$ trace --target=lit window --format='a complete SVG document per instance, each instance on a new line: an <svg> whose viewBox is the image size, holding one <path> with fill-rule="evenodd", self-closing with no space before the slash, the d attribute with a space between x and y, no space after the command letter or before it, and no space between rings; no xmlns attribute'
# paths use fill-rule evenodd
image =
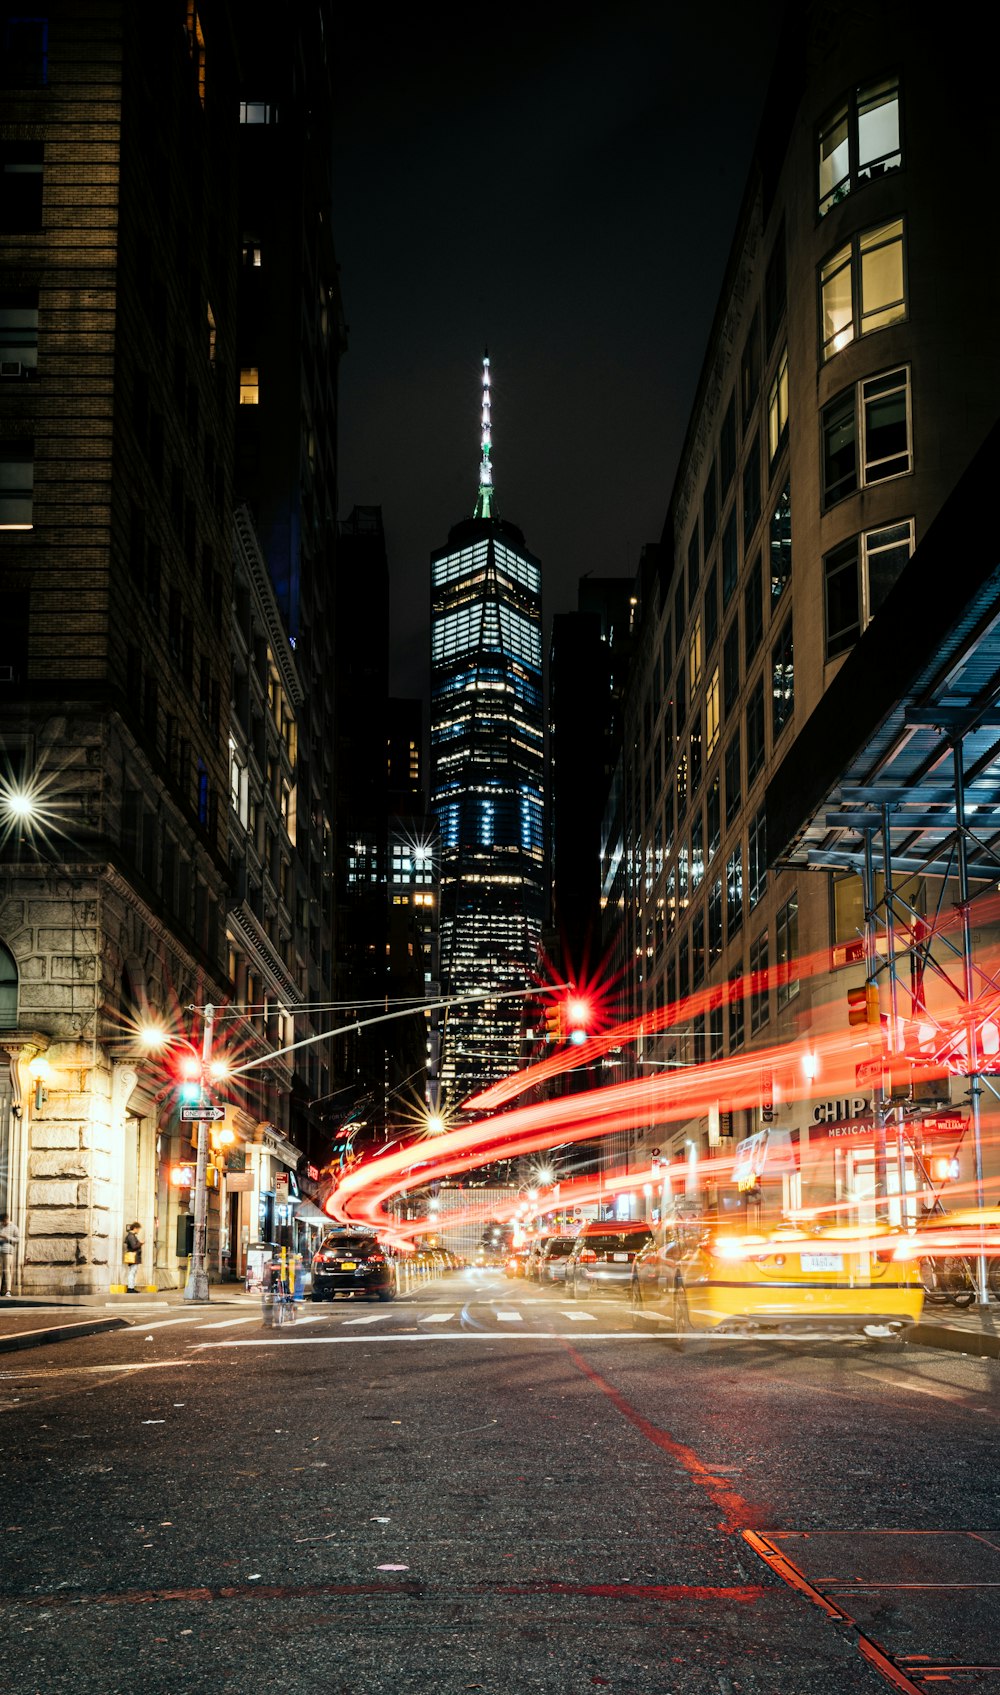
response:
<svg viewBox="0 0 1000 1695"><path fill-rule="evenodd" d="M786 348L781 355L775 376L770 388L768 400L768 438L769 462L773 462L787 438L788 420L788 356Z"/></svg>
<svg viewBox="0 0 1000 1695"><path fill-rule="evenodd" d="M794 678L792 620L790 615L784 625L777 641L772 648L772 740L776 740L781 731L792 715L794 703Z"/></svg>
<svg viewBox="0 0 1000 1695"><path fill-rule="evenodd" d="M692 696L700 681L702 666L702 633L700 617L696 617L689 636L689 678L690 692Z"/></svg>
<svg viewBox="0 0 1000 1695"><path fill-rule="evenodd" d="M263 102L240 102L240 124L259 125L273 124L277 122L278 115L276 106Z"/></svg>
<svg viewBox="0 0 1000 1695"><path fill-rule="evenodd" d="M719 741L721 720L720 713L720 694L718 665L709 678L706 695L706 755L711 756Z"/></svg>
<svg viewBox="0 0 1000 1695"><path fill-rule="evenodd" d="M193 0L188 0L186 29L189 55L194 69L200 103L205 106L205 41L200 19Z"/></svg>
<svg viewBox="0 0 1000 1695"><path fill-rule="evenodd" d="M259 401L259 371L257 367L241 368L240 375L239 402L242 405L257 405Z"/></svg>
<svg viewBox="0 0 1000 1695"><path fill-rule="evenodd" d="M825 262L820 272L822 355L827 360L852 342L856 337L883 329L906 317L903 220L899 218L856 235Z"/></svg>
<svg viewBox="0 0 1000 1695"><path fill-rule="evenodd" d="M861 184L900 167L899 81L894 77L860 86L840 103L821 128L818 147L819 189L819 212L821 216Z"/></svg>

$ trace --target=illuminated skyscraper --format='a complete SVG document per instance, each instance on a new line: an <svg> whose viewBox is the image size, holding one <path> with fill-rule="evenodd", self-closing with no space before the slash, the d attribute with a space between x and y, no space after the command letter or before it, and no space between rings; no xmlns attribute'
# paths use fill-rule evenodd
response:
<svg viewBox="0 0 1000 1695"><path fill-rule="evenodd" d="M534 969L544 910L543 725L540 563L526 549L521 531L497 515L492 482L489 357L483 359L482 437L478 495L474 515L451 528L447 546L432 553L431 796L441 835L441 979L443 995L470 995L493 990L497 996L450 1009L443 1027L441 1079L446 1097L454 1106L485 1082L503 1076L516 1065L522 1001L512 992L524 987Z"/></svg>

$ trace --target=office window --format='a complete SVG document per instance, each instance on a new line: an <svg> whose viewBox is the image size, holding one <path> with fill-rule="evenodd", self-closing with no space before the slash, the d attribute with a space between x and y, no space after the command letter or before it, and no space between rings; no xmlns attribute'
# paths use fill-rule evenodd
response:
<svg viewBox="0 0 1000 1695"><path fill-rule="evenodd" d="M834 398L822 411L823 492L824 509L862 487L910 472L912 457L908 368L902 367L866 379Z"/></svg>
<svg viewBox="0 0 1000 1695"><path fill-rule="evenodd" d="M255 367L244 367L240 369L239 405L259 405L259 369Z"/></svg>
<svg viewBox="0 0 1000 1695"><path fill-rule="evenodd" d="M664 680L664 687L668 686L667 681L673 662L673 647L672 624L669 614L665 622L662 643L662 669Z"/></svg>
<svg viewBox="0 0 1000 1695"><path fill-rule="evenodd" d="M913 550L914 528L912 519L851 537L824 557L824 577L826 626L826 657L831 660L851 647L872 618L903 569Z"/></svg>
<svg viewBox="0 0 1000 1695"><path fill-rule="evenodd" d="M717 568L714 564L706 577L704 600L704 632L706 653L710 651L717 637L719 621L718 586L718 573Z"/></svg>
<svg viewBox="0 0 1000 1695"><path fill-rule="evenodd" d="M785 228L782 222L765 273L764 298L765 352L770 353L785 311L787 286L785 244Z"/></svg>
<svg viewBox="0 0 1000 1695"><path fill-rule="evenodd" d="M687 709L686 698L686 676L683 662L676 674L674 696L675 734L679 738L685 722Z"/></svg>
<svg viewBox="0 0 1000 1695"><path fill-rule="evenodd" d="M704 911L700 909L693 915L691 927L692 988L697 989L704 981L706 965L705 942L705 920Z"/></svg>
<svg viewBox="0 0 1000 1695"><path fill-rule="evenodd" d="M747 770L748 788L763 767L765 756L765 733L764 690L763 679L759 677L750 692L746 712Z"/></svg>
<svg viewBox="0 0 1000 1695"><path fill-rule="evenodd" d="M702 504L702 533L703 545L706 556L716 533L718 514L716 484L716 464L713 458L708 470Z"/></svg>
<svg viewBox="0 0 1000 1695"><path fill-rule="evenodd" d="M689 777L690 793L693 798L697 793L700 786L702 774L702 742L700 728L700 712L696 710L693 721L689 743Z"/></svg>
<svg viewBox="0 0 1000 1695"><path fill-rule="evenodd" d="M743 524L744 546L748 545L760 516L761 508L761 486L760 443L759 434L755 432L748 449L744 465L742 482Z"/></svg>
<svg viewBox="0 0 1000 1695"><path fill-rule="evenodd" d="M741 730L738 724L727 746L724 757L725 777L726 823L727 827L732 825L738 815L742 798Z"/></svg>
<svg viewBox="0 0 1000 1695"><path fill-rule="evenodd" d="M677 894L679 910L686 910L689 903L689 866L688 847L686 842L682 842L679 847L676 864L677 882Z"/></svg>
<svg viewBox="0 0 1000 1695"><path fill-rule="evenodd" d="M792 619L789 615L776 642L772 648L772 740L775 741L792 714L794 703L794 684Z"/></svg>
<svg viewBox="0 0 1000 1695"><path fill-rule="evenodd" d="M198 12L192 0L187 0L186 31L189 55L192 65L198 94L201 105L205 105L206 71L205 39Z"/></svg>
<svg viewBox="0 0 1000 1695"><path fill-rule="evenodd" d="M751 984L750 1007L751 1033L758 1033L769 1021L769 990L767 982L767 974L769 966L769 950L768 931L765 927L751 942L749 956L749 972Z"/></svg>
<svg viewBox="0 0 1000 1695"><path fill-rule="evenodd" d="M675 808L673 783L671 783L666 790L664 809L664 824L663 835L665 856L669 856L673 847L675 828Z"/></svg>
<svg viewBox="0 0 1000 1695"><path fill-rule="evenodd" d="M680 999L686 999L690 992L689 953L689 942L686 930L679 942L677 963L678 993Z"/></svg>
<svg viewBox="0 0 1000 1695"><path fill-rule="evenodd" d="M712 884L708 898L708 933L709 965L714 965L721 957L723 949L723 890L721 877Z"/></svg>
<svg viewBox="0 0 1000 1695"><path fill-rule="evenodd" d="M0 140L0 234L25 233L40 230L42 226L43 182L43 143Z"/></svg>
<svg viewBox="0 0 1000 1695"><path fill-rule="evenodd" d="M705 866L703 836L703 822L700 813L692 825L691 836L690 876L692 893L697 890L703 879Z"/></svg>
<svg viewBox="0 0 1000 1695"><path fill-rule="evenodd" d="M705 813L707 846L707 861L709 865L720 848L721 831L720 778L717 771L708 786L706 796L706 809Z"/></svg>
<svg viewBox="0 0 1000 1695"><path fill-rule="evenodd" d="M727 715L730 713L738 697L740 685L740 648L738 615L734 617L723 644L723 688L724 708Z"/></svg>
<svg viewBox="0 0 1000 1695"><path fill-rule="evenodd" d="M768 401L768 442L769 464L773 462L787 441L788 429L788 356L786 347L780 356L777 369L769 390Z"/></svg>
<svg viewBox="0 0 1000 1695"><path fill-rule="evenodd" d="M819 212L821 217L860 184L898 168L901 163L898 78L893 77L860 86L838 105L821 128L818 143L818 172Z"/></svg>
<svg viewBox="0 0 1000 1695"><path fill-rule="evenodd" d="M763 631L762 561L759 552L750 566L744 592L744 642L745 662L748 669L762 639Z"/></svg>
<svg viewBox="0 0 1000 1695"><path fill-rule="evenodd" d="M769 550L771 597L772 608L780 597L791 575L790 485L787 481L770 516Z"/></svg>
<svg viewBox="0 0 1000 1695"><path fill-rule="evenodd" d="M901 218L857 234L822 265L820 275L822 358L827 360L859 336L880 330L906 317L903 222Z"/></svg>
<svg viewBox="0 0 1000 1695"><path fill-rule="evenodd" d="M792 974L796 967L798 952L798 906L797 893L791 896L779 910L776 921L776 963L779 969L777 975L777 999L779 1008L786 1005L799 993L800 985L798 978Z"/></svg>
<svg viewBox="0 0 1000 1695"><path fill-rule="evenodd" d="M0 23L0 87L39 88L47 85L47 68L48 23L46 18L32 16L7 16Z"/></svg>
<svg viewBox="0 0 1000 1695"><path fill-rule="evenodd" d="M695 617L689 634L688 649L688 666L689 694L692 701L701 678L702 666L702 630L700 617Z"/></svg>
<svg viewBox="0 0 1000 1695"><path fill-rule="evenodd" d="M0 291L0 378L8 380L35 376L37 367L38 333L38 289L34 288Z"/></svg>
<svg viewBox="0 0 1000 1695"><path fill-rule="evenodd" d="M252 102L240 102L239 119L240 124L260 125L273 124L278 121L278 109L276 105L269 103L256 101Z"/></svg>
<svg viewBox="0 0 1000 1695"><path fill-rule="evenodd" d="M0 443L0 531L26 531L33 529L34 443Z"/></svg>
<svg viewBox="0 0 1000 1695"><path fill-rule="evenodd" d="M767 874L766 855L766 811L763 803L757 810L750 822L748 840L748 897L751 910L758 904L766 889Z"/></svg>
<svg viewBox="0 0 1000 1695"><path fill-rule="evenodd" d="M709 1002L708 1027L709 1059L714 1061L722 1058L724 1053L725 1020L723 1010L723 990L720 987L713 989Z"/></svg>
<svg viewBox="0 0 1000 1695"><path fill-rule="evenodd" d="M730 942L742 927L743 919L743 888L742 845L737 843L727 861L726 872L726 914L727 938Z"/></svg>
<svg viewBox="0 0 1000 1695"><path fill-rule="evenodd" d="M722 538L721 550L722 558L722 602L724 611L729 604L737 583L739 562L736 509L734 504L726 523Z"/></svg>
<svg viewBox="0 0 1000 1695"><path fill-rule="evenodd" d="M755 308L741 358L741 394L742 422L746 425L756 402L760 389L761 371L761 347L759 311Z"/></svg>
<svg viewBox="0 0 1000 1695"><path fill-rule="evenodd" d="M717 665L709 677L706 694L706 754L709 758L718 744L721 725L719 669Z"/></svg>
<svg viewBox="0 0 1000 1695"><path fill-rule="evenodd" d="M696 516L694 529L688 545L687 562L688 581L687 586L688 605L693 607L695 594L700 574L700 542L698 521Z"/></svg>
<svg viewBox="0 0 1000 1695"><path fill-rule="evenodd" d="M688 798L688 762L686 751L681 756L677 763L675 770L674 789L675 789L678 825L682 819L686 810Z"/></svg>
<svg viewBox="0 0 1000 1695"><path fill-rule="evenodd" d="M742 979L743 971L742 960L734 966L729 979L730 986L728 997L729 1049L731 1053L743 1045L745 1037L745 1003Z"/></svg>
<svg viewBox="0 0 1000 1695"><path fill-rule="evenodd" d="M737 446L736 431L735 393L730 398L720 429L719 461L720 498L724 501L736 470L736 450Z"/></svg>

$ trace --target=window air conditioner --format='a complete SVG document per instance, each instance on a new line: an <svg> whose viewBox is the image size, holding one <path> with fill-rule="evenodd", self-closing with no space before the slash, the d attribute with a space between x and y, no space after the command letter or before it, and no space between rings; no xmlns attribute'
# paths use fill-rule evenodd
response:
<svg viewBox="0 0 1000 1695"><path fill-rule="evenodd" d="M0 665L0 683L9 682L13 682L17 680L14 667L10 665Z"/></svg>
<svg viewBox="0 0 1000 1695"><path fill-rule="evenodd" d="M4 360L0 362L0 378L21 378L24 368L21 361L13 360Z"/></svg>

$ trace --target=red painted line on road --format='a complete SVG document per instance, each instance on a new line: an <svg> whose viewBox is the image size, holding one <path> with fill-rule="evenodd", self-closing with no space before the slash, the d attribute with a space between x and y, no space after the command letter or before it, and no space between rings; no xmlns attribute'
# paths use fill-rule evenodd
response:
<svg viewBox="0 0 1000 1695"><path fill-rule="evenodd" d="M731 1534L762 1520L762 1513L731 1487L719 1480L690 1447L679 1442L638 1412L623 1395L595 1371L571 1345L564 1343L566 1351L579 1370L608 1397L622 1415L650 1441L677 1461L723 1512L724 1520L720 1527Z"/></svg>
<svg viewBox="0 0 1000 1695"><path fill-rule="evenodd" d="M704 1585L599 1584L577 1584L552 1580L502 1587L498 1592L503 1595L520 1596L539 1594L582 1596L622 1599L636 1598L663 1601L717 1601L747 1604L755 1602L774 1592L761 1585L708 1586Z"/></svg>

